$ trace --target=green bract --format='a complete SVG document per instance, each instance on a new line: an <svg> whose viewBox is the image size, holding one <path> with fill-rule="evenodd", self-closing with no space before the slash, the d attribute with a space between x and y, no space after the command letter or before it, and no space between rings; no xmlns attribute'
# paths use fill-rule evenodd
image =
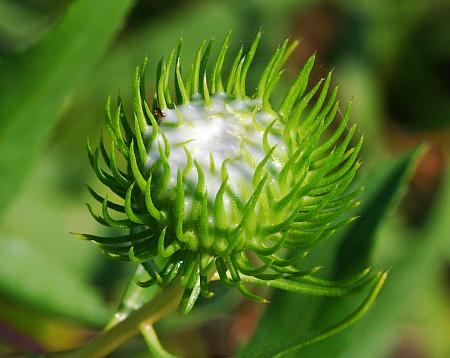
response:
<svg viewBox="0 0 450 358"><path fill-rule="evenodd" d="M177 51L159 63L153 104L148 104L144 78L146 64L137 68L133 84L134 120L130 124L119 97L116 113L111 113L109 99L106 108L106 125L111 141L110 150L106 148L102 140L94 151L88 142L89 159L100 181L124 201L118 205L90 189L92 196L102 203L102 215L98 216L89 208L95 219L106 226L129 230L122 236L112 237L80 236L96 243L109 258L141 262L152 278L140 285L164 284L180 277L186 288L181 307L185 312L190 309L200 293L207 297L212 296L207 284L212 280L220 279L225 285L237 287L247 298L259 301L265 300L250 292L245 284L251 282L305 293L338 296L354 292L373 283L376 276L366 277L368 270L347 281L331 282L311 276L318 268L300 268L301 259L312 249L353 219L340 219L341 215L358 204L355 199L359 191L346 192L360 164L358 156L362 143L362 137L351 144L355 131L355 126L348 128L350 105L339 121L335 121L339 108L336 88L330 89L331 73L317 84L308 87L308 81L314 62L314 55L309 59L277 107L271 103L271 96L283 72L283 65L298 43L285 41L276 51L261 74L256 90L248 95L246 79L261 36L259 32L247 52L241 47L233 61L225 83L222 78L222 68L229 44L230 34L225 39L214 64L208 64L213 40L202 42L188 77L182 75L181 40ZM175 96L170 90L170 77L174 77ZM112 218L110 210L120 213L122 218Z"/></svg>

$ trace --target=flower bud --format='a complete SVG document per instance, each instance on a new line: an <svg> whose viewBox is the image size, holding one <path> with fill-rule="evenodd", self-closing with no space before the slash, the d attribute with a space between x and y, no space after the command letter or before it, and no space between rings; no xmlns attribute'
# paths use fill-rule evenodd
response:
<svg viewBox="0 0 450 358"><path fill-rule="evenodd" d="M109 258L141 262L152 278L140 285L163 284L180 277L186 288L184 307L188 311L200 292L210 298L208 282L217 277L226 285L237 287L246 297L259 301L264 300L250 292L241 280L243 276L269 281L281 278L301 277L314 271L299 268L299 264L308 251L331 236L336 230L353 219L338 219L354 206L358 190L349 193L347 189L360 165L358 158L363 139L351 145L356 127L348 127L350 105L338 121L337 88L330 90L332 74L310 87L308 83L315 57L309 58L278 105L273 105L271 98L283 72L283 65L298 43L285 41L276 51L261 74L255 92L247 94L246 78L261 36L259 32L244 56L242 47L234 59L225 84L222 78L222 69L230 39L227 35L214 64L208 64L212 41L203 41L187 77L182 75L181 40L177 51L159 63L153 104L149 104L144 79L146 64L137 68L133 84L134 118L132 122L127 118L120 98L114 114L110 113L110 100L106 107L106 126L112 143L108 151L102 140L94 151L88 142L89 159L100 181L122 199L122 203L114 203L90 189L91 194L102 204L102 216L95 214L89 205L90 212L103 225L129 230L124 235L115 237L80 236L96 243ZM174 80L174 94L169 87L170 79ZM113 216L110 211L118 212L122 217Z"/></svg>

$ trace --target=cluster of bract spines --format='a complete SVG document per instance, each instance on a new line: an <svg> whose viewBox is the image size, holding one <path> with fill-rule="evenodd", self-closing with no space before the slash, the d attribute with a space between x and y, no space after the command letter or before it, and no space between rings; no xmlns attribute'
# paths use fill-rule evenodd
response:
<svg viewBox="0 0 450 358"><path fill-rule="evenodd" d="M299 277L315 270L300 270L297 264L307 251L327 238L352 219L338 220L341 215L356 205L355 198L360 190L348 193L347 189L360 165L358 157L362 139L352 148L351 143L355 130L354 126L348 129L350 106L330 134L325 134L338 115L337 87L329 93L331 74L308 90L308 79L314 63L314 55L306 63L276 109L270 102L271 95L280 79L284 64L297 44L286 41L277 49L262 73L254 95L247 95L246 78L261 36L259 32L246 54L241 47L232 63L226 83L222 79L222 71L231 35L227 36L211 69L211 76L207 75L212 40L202 43L187 78L183 77L181 65L181 46L158 65L156 88L153 105L148 105L144 79L146 63L136 70L133 86L134 126L129 123L120 98L114 116L110 111L110 101L107 102L105 121L112 144L108 151L102 140L94 151L88 143L90 161L100 181L123 200L123 204L114 203L90 189L91 194L102 204L102 215L98 215L88 206L95 219L106 226L131 230L126 235L115 237L81 236L96 243L107 256L121 260L132 260L142 263L152 278L142 285L163 284L181 276L187 286L182 306L188 311L200 292L209 297L208 278L216 271L222 282L239 288L247 298L263 300L247 290L239 278L243 275L269 280L281 277ZM169 84L173 68L176 99L172 95ZM122 155L127 165L121 168L116 157ZM122 213L122 219L112 218L110 210Z"/></svg>

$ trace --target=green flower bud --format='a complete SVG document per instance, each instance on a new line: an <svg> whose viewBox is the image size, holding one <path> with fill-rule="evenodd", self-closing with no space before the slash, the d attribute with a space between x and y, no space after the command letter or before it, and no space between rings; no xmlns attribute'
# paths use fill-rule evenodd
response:
<svg viewBox="0 0 450 358"><path fill-rule="evenodd" d="M247 95L246 78L261 36L259 32L246 54L240 49L233 62L225 83L222 79L222 68L229 44L230 34L225 40L213 65L208 65L212 41L202 42L187 78L182 75L181 40L177 51L159 63L153 105L148 104L144 81L146 64L137 68L133 84L134 120L130 123L126 116L120 98L114 114L110 113L110 100L106 107L106 125L112 143L109 151L101 141L94 151L88 143L89 159L100 181L121 198L124 203L114 203L90 189L91 194L102 204L102 215L98 216L89 208L94 217L103 225L129 230L122 236L114 237L80 236L96 243L109 258L141 262L152 278L139 285L165 284L180 276L186 288L182 309L190 310L200 292L210 298L208 282L219 278L225 285L237 287L247 298L259 301L265 300L249 291L242 278L271 281L281 279L309 277L318 268L300 269L298 264L308 251L331 236L336 230L352 220L339 218L358 203L354 201L360 189L348 193L348 188L360 164L358 156L362 143L362 138L352 145L355 127L348 128L350 105L339 121L335 121L339 108L336 88L330 90L331 74L311 87L308 83L315 57L310 57L278 105L272 105L271 96L283 72L283 65L297 44L286 41L278 48L261 74L256 91ZM169 81L174 68L175 96L170 90ZM123 214L121 219L111 217L110 210ZM119 155L125 159L125 165L120 166Z"/></svg>

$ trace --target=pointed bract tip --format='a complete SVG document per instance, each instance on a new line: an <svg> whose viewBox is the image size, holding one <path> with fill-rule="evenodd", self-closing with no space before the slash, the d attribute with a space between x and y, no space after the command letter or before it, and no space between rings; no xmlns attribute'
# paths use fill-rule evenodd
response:
<svg viewBox="0 0 450 358"><path fill-rule="evenodd" d="M74 236L75 238L85 241L89 240L88 239L85 235L85 234L78 233L74 232L70 232L70 234Z"/></svg>

